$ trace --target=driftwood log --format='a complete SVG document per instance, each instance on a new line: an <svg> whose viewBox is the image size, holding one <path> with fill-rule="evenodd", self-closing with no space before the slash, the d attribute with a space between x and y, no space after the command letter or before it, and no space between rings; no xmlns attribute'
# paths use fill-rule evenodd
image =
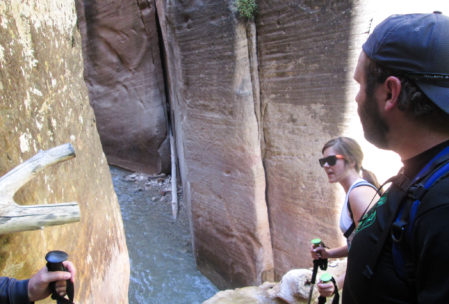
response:
<svg viewBox="0 0 449 304"><path fill-rule="evenodd" d="M77 202L72 202L56 204L40 205L29 205L25 206L19 205L15 202L14 197L15 193L38 173L46 167L59 162L75 157L75 152L71 144L65 144L45 151L40 151L34 156L16 167L0 178L0 234L21 231L41 229L45 226L57 225L79 221L80 219L80 209Z"/></svg>

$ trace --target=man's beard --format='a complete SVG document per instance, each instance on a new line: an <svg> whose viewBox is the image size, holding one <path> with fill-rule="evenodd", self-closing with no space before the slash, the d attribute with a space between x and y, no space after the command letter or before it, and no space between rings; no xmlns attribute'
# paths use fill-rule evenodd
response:
<svg viewBox="0 0 449 304"><path fill-rule="evenodd" d="M366 91L366 99L362 107L359 107L359 114L362 125L364 131L364 135L367 140L378 147L382 149L386 149L389 147L387 138L387 134L390 129L385 121L380 115L374 95L374 92L370 92Z"/></svg>

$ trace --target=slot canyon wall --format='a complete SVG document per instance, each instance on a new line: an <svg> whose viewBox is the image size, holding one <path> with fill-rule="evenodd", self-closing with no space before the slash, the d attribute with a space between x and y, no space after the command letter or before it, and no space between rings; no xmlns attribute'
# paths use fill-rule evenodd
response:
<svg viewBox="0 0 449 304"><path fill-rule="evenodd" d="M355 137L366 147L373 148L364 141L355 107L352 74L360 48L360 44L367 36L375 9L357 1L280 1L258 0L257 17L250 20L241 17L233 0L182 1L140 0L132 2L97 0L78 0L77 5L86 64L85 76L104 149L109 161L127 168L156 173L163 172L167 148L160 149L167 140L167 123L169 119L175 136L176 152L185 201L191 218L192 244L199 269L220 288L259 284L266 280L278 279L291 268L310 267L309 240L320 236L330 247L342 244L344 239L336 228L343 194L338 185L330 185L318 164L322 145L329 139L342 134ZM117 161L119 153L126 161Z"/></svg>
<svg viewBox="0 0 449 304"><path fill-rule="evenodd" d="M156 22L156 14L152 1L141 0L135 1L108 1L98 0L86 1L76 0L80 29L84 41L83 46L84 60L86 68L84 72L89 93L91 104L94 109L102 145L109 163L129 170L143 172L151 174L170 171L170 152L166 102L165 81L162 66L161 53Z"/></svg>
<svg viewBox="0 0 449 304"><path fill-rule="evenodd" d="M352 7L352 1L310 2L278 2L274 10L271 1L259 1L259 16L257 20L261 102L264 106L264 114L262 120L265 141L264 166L267 178L267 200L270 210L270 223L274 263L277 277L294 268L310 266L310 255L308 251L310 240L316 236L322 238L327 245L332 247L342 242L340 233L336 228L340 205L317 161L321 154L321 147L328 140L343 133L344 116L346 107L345 100L347 54Z"/></svg>
<svg viewBox="0 0 449 304"><path fill-rule="evenodd" d="M3 0L0 4L0 177L41 150L45 150L67 143L72 143L77 157L44 169L16 193L15 198L18 204L28 205L60 203L78 201L81 213L81 222L43 228L37 231L19 232L0 235L0 271L1 275L27 279L45 265L45 254L51 250L65 250L78 269L75 287L75 299L77 303L128 303L129 259L121 215L116 195L113 188L108 165L101 146L93 110L89 104L88 93L83 77L83 64L81 38L77 25L76 9L73 1L48 0L44 1L31 0L27 1ZM50 298L38 303L55 303Z"/></svg>
<svg viewBox="0 0 449 304"><path fill-rule="evenodd" d="M192 244L199 269L221 288L259 284L266 280L278 279L291 268L310 267L309 240L319 236L331 247L344 243L337 227L343 194L339 186L329 184L317 161L321 154L322 145L331 138L341 135L354 137L361 143L366 155L365 167L376 172L381 182L396 171L400 164L393 154L376 149L364 140L354 100L357 88L352 75L362 43L375 25L390 14L434 10L418 1L377 2L363 1L309 1L299 0L285 1L257 0L257 16L250 20L240 17L234 0L181 1L149 0L126 1L78 0L77 4L86 68L85 76L104 149L109 161L126 168L154 173L164 172L167 161L168 120L175 136L176 152L185 201L191 218Z"/></svg>
<svg viewBox="0 0 449 304"><path fill-rule="evenodd" d="M173 115L176 143L185 198L190 208L194 250L199 269L220 287L227 286L240 286L273 279L274 271L268 213L265 192L266 185L258 117L259 107L253 84L253 69L257 70L257 66L251 66L246 24L237 20L232 1L184 2L171 3L164 1L156 1L166 52L170 102Z"/></svg>

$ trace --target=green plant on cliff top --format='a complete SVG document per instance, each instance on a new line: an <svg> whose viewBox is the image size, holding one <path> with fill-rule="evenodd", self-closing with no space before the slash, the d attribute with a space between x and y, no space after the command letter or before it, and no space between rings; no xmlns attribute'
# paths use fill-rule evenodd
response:
<svg viewBox="0 0 449 304"><path fill-rule="evenodd" d="M236 0L237 9L238 9L240 15L245 17L249 19L253 17L255 14L255 12L257 7L256 2L256 0Z"/></svg>

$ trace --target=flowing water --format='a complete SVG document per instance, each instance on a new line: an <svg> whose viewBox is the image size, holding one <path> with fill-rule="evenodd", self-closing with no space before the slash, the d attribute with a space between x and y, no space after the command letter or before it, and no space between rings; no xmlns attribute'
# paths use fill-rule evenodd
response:
<svg viewBox="0 0 449 304"><path fill-rule="evenodd" d="M181 200L178 218L175 222L172 217L169 178L161 176L157 178L141 174L136 174L111 166L111 173L114 186L119 202L123 219L131 267L131 275L129 289L129 304L192 304L201 303L215 294L219 290L197 270L191 246L191 239L186 211Z"/></svg>

